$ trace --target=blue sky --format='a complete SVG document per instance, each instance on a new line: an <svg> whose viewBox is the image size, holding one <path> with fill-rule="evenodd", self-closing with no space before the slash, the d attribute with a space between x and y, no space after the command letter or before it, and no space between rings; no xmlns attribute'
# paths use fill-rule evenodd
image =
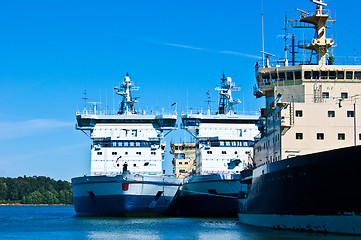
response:
<svg viewBox="0 0 361 240"><path fill-rule="evenodd" d="M222 70L242 89L234 94L240 100L239 111L257 111L263 104L265 100L256 100L252 94L254 79L254 65L260 55L261 45L261 0L247 2L238 0L208 1L197 0L169 1L66 1L14 1L2 1L0 12L0 176L11 177L41 175L67 180L90 172L90 139L74 128L76 109L84 107L83 93L86 86L90 101L101 101L103 110L107 104L109 109L113 109L113 87L119 84L127 71L136 85L140 87L138 108L160 110L176 101L179 114L188 107L206 109L207 92L209 91L215 107L218 93L213 89L219 85ZM333 54L337 56L353 56L361 35L358 16L361 3L355 0L344 2L328 0L332 18L337 20L329 34L338 42ZM265 35L265 51L283 57L283 27L285 9L290 19L298 19L298 12L294 9L314 10L314 4L306 0L277 0L271 1L263 0ZM166 143L190 139L182 129L167 136ZM171 160L168 153L165 165L166 172L171 174ZM313 31L306 31L305 38L313 36Z"/></svg>

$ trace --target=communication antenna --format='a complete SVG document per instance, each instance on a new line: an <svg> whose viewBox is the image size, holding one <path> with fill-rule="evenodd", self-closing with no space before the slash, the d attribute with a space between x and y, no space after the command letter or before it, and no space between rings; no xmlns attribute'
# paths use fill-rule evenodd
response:
<svg viewBox="0 0 361 240"><path fill-rule="evenodd" d="M265 57L264 50L265 52L264 35L264 19L263 4L263 0L261 2L261 14L262 30L262 66L263 68L265 64L264 59L265 61Z"/></svg>
<svg viewBox="0 0 361 240"><path fill-rule="evenodd" d="M210 92L209 89L206 93L207 97L207 101L206 101L208 105L207 112L207 114L210 114L211 104L212 101L211 100Z"/></svg>
<svg viewBox="0 0 361 240"><path fill-rule="evenodd" d="M285 47L284 49L285 53L284 66L288 66L287 52L288 50L287 46L288 30L288 26L287 11L285 11L285 26L283 30L284 30L284 35Z"/></svg>
<svg viewBox="0 0 361 240"><path fill-rule="evenodd" d="M87 102L89 98L87 96L87 87L85 87L83 94L84 95L82 99L84 99L84 105L85 103L84 107L86 110L87 106Z"/></svg>

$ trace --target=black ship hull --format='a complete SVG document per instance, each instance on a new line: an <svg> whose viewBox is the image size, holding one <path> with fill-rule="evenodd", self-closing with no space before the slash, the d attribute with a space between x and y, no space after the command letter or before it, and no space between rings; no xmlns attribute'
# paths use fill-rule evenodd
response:
<svg viewBox="0 0 361 240"><path fill-rule="evenodd" d="M263 165L254 170L252 182L246 199L240 199L240 206L239 217L241 222L247 224L267 227L289 229L344 233L361 234L361 146L356 146L296 157ZM348 225L346 230L339 221Z"/></svg>

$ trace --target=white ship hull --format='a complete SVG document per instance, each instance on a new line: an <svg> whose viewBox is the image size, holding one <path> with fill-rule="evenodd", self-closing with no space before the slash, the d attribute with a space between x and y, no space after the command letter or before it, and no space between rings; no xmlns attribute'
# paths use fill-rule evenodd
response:
<svg viewBox="0 0 361 240"><path fill-rule="evenodd" d="M152 176L142 175L125 174L114 176L85 176L72 179L74 206L77 215L82 216L136 216L165 214L175 195L179 187L179 180L173 177L161 176Z"/></svg>

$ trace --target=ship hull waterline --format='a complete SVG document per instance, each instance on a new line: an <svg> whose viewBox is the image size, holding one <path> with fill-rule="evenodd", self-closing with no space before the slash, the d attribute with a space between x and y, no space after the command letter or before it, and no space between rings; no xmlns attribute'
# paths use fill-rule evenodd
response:
<svg viewBox="0 0 361 240"><path fill-rule="evenodd" d="M171 177L155 176L150 177L138 175L128 175L108 176L87 176L72 179L74 206L75 211L77 216L100 216L109 217L144 216L161 216L167 213L168 207L172 202L179 187L179 180Z"/></svg>
<svg viewBox="0 0 361 240"><path fill-rule="evenodd" d="M355 146L296 157L263 165L254 170L252 184L248 193L248 197L239 201L239 216L240 222L245 224L264 227L305 231L328 232L346 234L361 234L361 176L358 172L361 168L361 146Z"/></svg>

